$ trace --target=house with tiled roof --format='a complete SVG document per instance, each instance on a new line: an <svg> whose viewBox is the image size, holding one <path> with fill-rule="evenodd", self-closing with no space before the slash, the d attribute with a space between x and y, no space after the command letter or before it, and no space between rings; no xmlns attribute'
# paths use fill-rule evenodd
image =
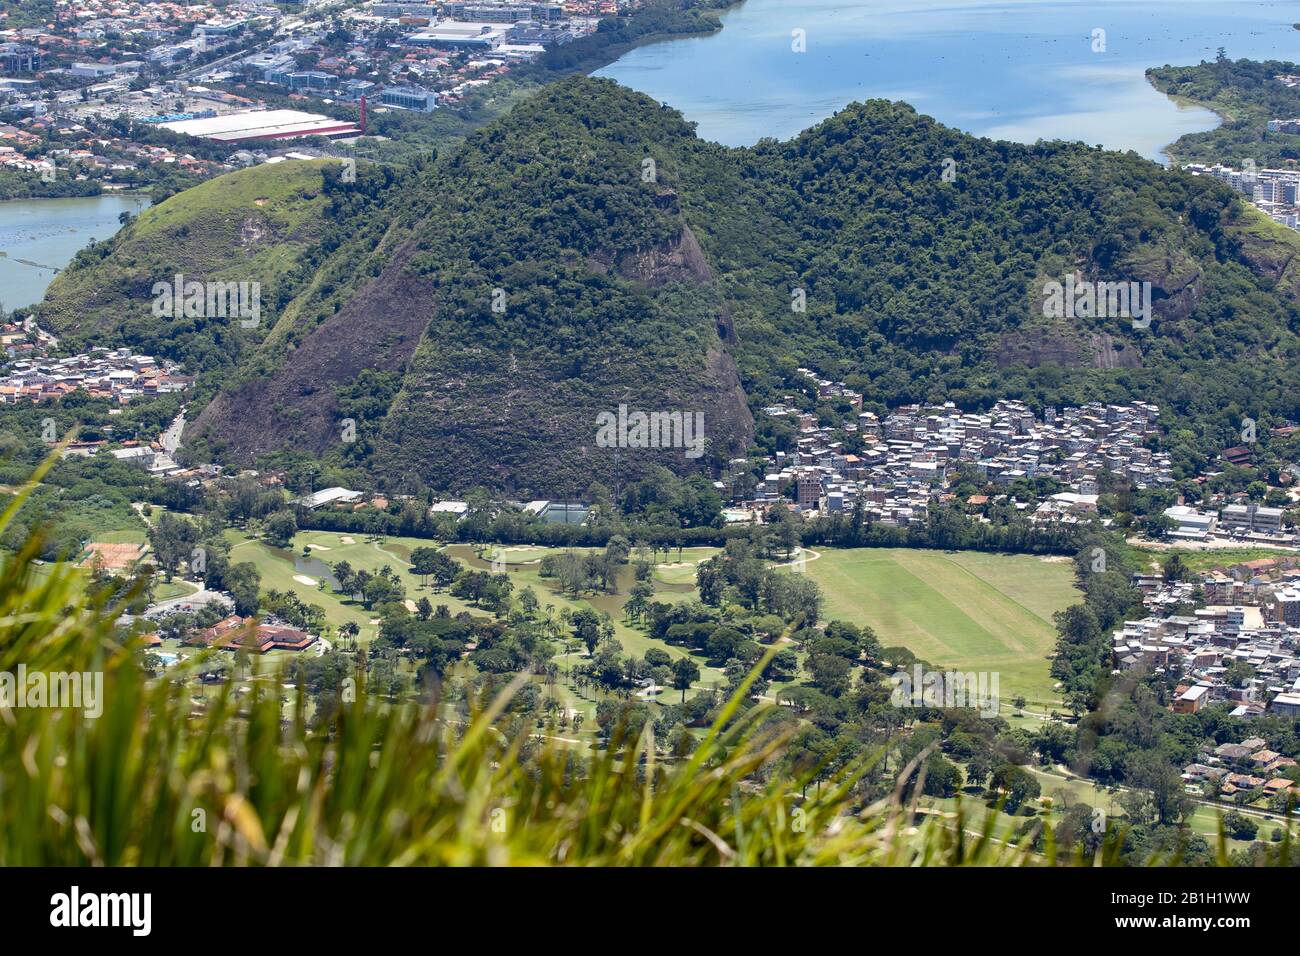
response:
<svg viewBox="0 0 1300 956"><path fill-rule="evenodd" d="M263 654L273 650L303 650L318 641L317 636L285 625L264 623L255 625L250 620L233 613L211 627L199 632L186 641L187 644L221 648L233 651L242 649L254 653Z"/></svg>

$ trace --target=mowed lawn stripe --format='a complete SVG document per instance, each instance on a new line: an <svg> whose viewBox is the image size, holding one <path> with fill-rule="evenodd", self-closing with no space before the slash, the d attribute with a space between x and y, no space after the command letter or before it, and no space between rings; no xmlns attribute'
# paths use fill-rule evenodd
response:
<svg viewBox="0 0 1300 956"><path fill-rule="evenodd" d="M822 587L825 598L825 618L847 620L871 626L885 645L902 645L936 666L1001 673L999 693L1006 700L1023 693L1033 708L1059 706L1047 661L1056 640L1051 614L1080 600L1069 563L1053 563L1031 556L897 549L827 549L806 568Z"/></svg>
<svg viewBox="0 0 1300 956"><path fill-rule="evenodd" d="M1004 650L1000 641L977 623L927 579L927 570L904 556L910 553L887 550L858 555L845 562L834 562L823 569L824 558L807 566L816 578L833 573L834 582L822 582L827 598L827 619L839 618L871 624L884 646L901 645L933 663L940 664L968 657L972 652L987 657Z"/></svg>
<svg viewBox="0 0 1300 956"><path fill-rule="evenodd" d="M977 622L981 632L988 635L992 642L987 650L1003 659L1013 659L1030 652L1051 636L1051 630L1040 618L969 569L954 561L947 554L927 555L923 561L927 569L917 568L917 573L933 573L943 593L972 623ZM912 556L900 557L900 562L907 566L915 560Z"/></svg>
<svg viewBox="0 0 1300 956"><path fill-rule="evenodd" d="M914 551L902 551L893 556L898 568L922 584L924 589L907 608L921 630L930 636L936 649L931 652L912 647L914 652L933 663L947 665L975 655L988 660L1003 660L1009 655L1007 645L999 634L1009 623L1004 609L991 600L989 590L976 578L963 580L956 567L946 562L935 562L934 556Z"/></svg>
<svg viewBox="0 0 1300 956"><path fill-rule="evenodd" d="M947 559L965 568L1045 622L1055 634L1054 614L1063 608L1082 601L1082 596L1075 584L1072 563L1067 560L1026 556L1011 556L978 552L957 552L952 554L944 553Z"/></svg>

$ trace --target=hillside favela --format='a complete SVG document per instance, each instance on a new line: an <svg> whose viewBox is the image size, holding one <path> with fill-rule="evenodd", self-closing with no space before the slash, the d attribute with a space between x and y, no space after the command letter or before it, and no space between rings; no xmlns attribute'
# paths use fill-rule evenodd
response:
<svg viewBox="0 0 1300 956"><path fill-rule="evenodd" d="M687 899L682 869L761 868L768 893L807 893L798 869L835 866L833 892L908 916L983 919L1012 898L1050 933L1190 929L1218 942L1250 928L1289 938L1280 870L1300 860L1300 0L939 0L480 0L0 0L0 874L30 927L191 940L195 891L283 900L282 866L309 899L341 892L414 929L433 878L453 867L591 872L630 898ZM267 939L335 938L261 910L247 926ZM550 882L511 897L543 919L565 888ZM374 883L360 868L403 868Z"/></svg>

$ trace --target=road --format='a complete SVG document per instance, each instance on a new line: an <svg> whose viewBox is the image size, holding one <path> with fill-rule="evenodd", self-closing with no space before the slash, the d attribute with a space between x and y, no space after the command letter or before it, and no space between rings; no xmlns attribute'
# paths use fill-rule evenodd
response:
<svg viewBox="0 0 1300 956"><path fill-rule="evenodd" d="M162 434L160 438L160 443L163 449L167 454L172 455L179 449L183 432L186 423L184 407L182 408L176 417Z"/></svg>
<svg viewBox="0 0 1300 956"><path fill-rule="evenodd" d="M1284 813L1270 809L1239 806L1188 793L1194 803L1224 812L1234 811L1250 816L1254 816L1281 821L1285 821L1289 818ZM1065 780L1070 780L1092 785L1094 780L1077 774L1060 764L1055 764L1051 770L1039 771L1045 776L1050 776ZM1115 792L1128 792L1131 788L1123 786L1115 786ZM1289 819L1295 820L1294 813Z"/></svg>
<svg viewBox="0 0 1300 956"><path fill-rule="evenodd" d="M771 566L774 568L782 568L786 567L793 568L800 571L808 563L819 559L823 556L821 553L809 548L799 548L797 556L792 560L783 564L775 564Z"/></svg>
<svg viewBox="0 0 1300 956"><path fill-rule="evenodd" d="M231 63L267 50L276 43L296 34L305 28L310 30L314 24L302 16L283 19L279 24L272 37L265 43L245 48L238 48L233 52L208 63L182 70L175 75L175 79L188 81L209 72L216 71ZM339 3L318 5L312 12L322 14L318 23L332 22L333 14L339 13L355 5L355 0L343 0Z"/></svg>
<svg viewBox="0 0 1300 956"><path fill-rule="evenodd" d="M240 49L235 52L219 58L209 63L187 69L176 74L176 79L188 81L205 73L219 70L224 66L230 63L266 50L281 37L277 34L271 40L263 44L245 49Z"/></svg>

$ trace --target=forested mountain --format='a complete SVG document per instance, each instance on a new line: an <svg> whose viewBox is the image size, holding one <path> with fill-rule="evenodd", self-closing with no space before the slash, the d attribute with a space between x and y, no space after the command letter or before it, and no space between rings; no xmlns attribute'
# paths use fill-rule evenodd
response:
<svg viewBox="0 0 1300 956"><path fill-rule="evenodd" d="M354 272L347 287L329 282L314 291L283 336L297 345L288 352L274 336L267 357L275 371L227 390L197 422L197 432L218 435L243 457L274 450L287 433L299 447L362 459L389 477L412 476L442 489L484 484L524 493L580 495L597 476L609 482L636 477L652 462L687 472L701 463L678 449L597 448L597 416L626 404L630 410L701 412L711 460L745 452L752 427L734 365L718 333L723 307L714 281L661 171L648 183L641 167L646 143L691 135L676 114L599 105L587 113L573 109L584 86L608 93L613 85L579 83L530 101L410 187L384 242L362 262L342 253ZM363 367L400 373L358 393L354 378ZM357 422L356 443L339 442L338 421L348 416Z"/></svg>
<svg viewBox="0 0 1300 956"><path fill-rule="evenodd" d="M752 411L790 391L800 364L859 387L871 402L945 401L976 408L1008 395L1040 404L1141 398L1162 403L1173 417L1175 461L1189 470L1232 437L1242 415L1297 417L1295 303L1300 238L1261 219L1219 183L1164 170L1140 157L1063 144L1026 146L969 137L893 102L857 103L790 141L737 150L702 141L679 113L608 81L577 77L553 84L428 167L395 184L364 165L352 185L323 170L320 240L299 257L312 265L270 317L267 335L219 375L220 391L186 436L240 463L286 448L355 463L384 482L456 490L481 484L536 495L578 495L595 479L613 485L660 463L681 471L718 466L752 441ZM171 354L194 356L185 335L162 336L137 285L125 286L119 256L188 192L144 213L95 261L82 261L55 283L43 316L58 332L81 334L76 298L119 290L119 316L100 316L94 329ZM1155 318L1146 330L1124 317L1044 318L1041 283L1069 271L1083 280L1151 282ZM622 405L643 411L702 411L709 449L697 460L672 450L597 447L596 416ZM165 279L201 237L175 234L167 249L153 249L153 271ZM286 165L248 170L240 177L283 176ZM356 442L341 441L345 418L356 422ZM237 273L241 254L235 246L222 268Z"/></svg>

